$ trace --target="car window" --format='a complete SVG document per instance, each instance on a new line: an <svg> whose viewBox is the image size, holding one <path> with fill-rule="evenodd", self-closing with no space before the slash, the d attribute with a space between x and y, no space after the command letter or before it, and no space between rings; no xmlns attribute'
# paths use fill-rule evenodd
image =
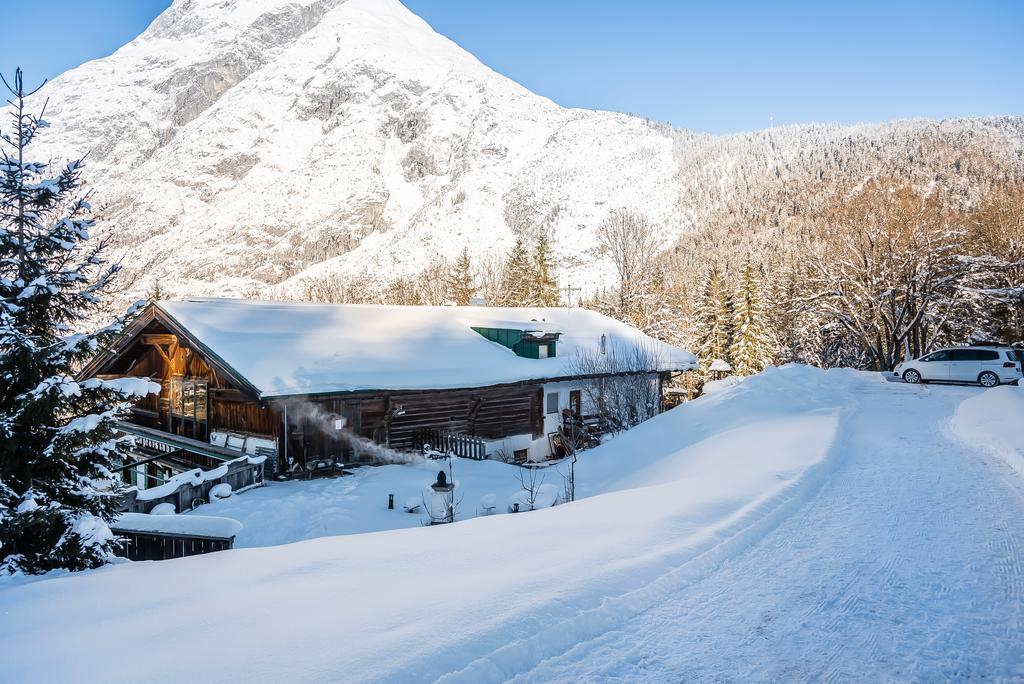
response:
<svg viewBox="0 0 1024 684"><path fill-rule="evenodd" d="M928 362L949 360L949 350L941 350L928 355L922 358L922 361Z"/></svg>
<svg viewBox="0 0 1024 684"><path fill-rule="evenodd" d="M997 361L999 358L999 353L993 350L976 350L977 360L986 361Z"/></svg>
<svg viewBox="0 0 1024 684"><path fill-rule="evenodd" d="M975 360L973 350L968 350L960 349L958 350L951 350L949 353L950 360L955 361L964 361Z"/></svg>

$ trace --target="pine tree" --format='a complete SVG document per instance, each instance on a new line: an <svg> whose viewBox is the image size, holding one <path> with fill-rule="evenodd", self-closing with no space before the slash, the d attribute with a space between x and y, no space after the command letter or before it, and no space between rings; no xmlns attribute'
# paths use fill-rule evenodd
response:
<svg viewBox="0 0 1024 684"><path fill-rule="evenodd" d="M531 290L530 305L541 307L553 307L559 305L559 294L558 287L553 275L554 265L554 260L548 235L546 231L542 231L538 237L534 250L533 261L533 276L530 282Z"/></svg>
<svg viewBox="0 0 1024 684"><path fill-rule="evenodd" d="M147 302L157 302L165 299L166 295L158 280L154 280L152 283L150 288L146 295Z"/></svg>
<svg viewBox="0 0 1024 684"><path fill-rule="evenodd" d="M696 340L694 352L700 360L703 368L707 370L716 359L729 362L733 335L733 322L729 295L721 272L717 266L713 266L710 270L700 299L695 311L696 329Z"/></svg>
<svg viewBox="0 0 1024 684"><path fill-rule="evenodd" d="M533 276L533 269L530 257L525 244L520 237L516 242L507 259L501 288L499 306L517 307L529 305L531 294L531 284Z"/></svg>
<svg viewBox="0 0 1024 684"><path fill-rule="evenodd" d="M115 422L127 414L130 400L159 388L145 379L74 381L74 372L102 345L109 344L127 321L123 318L93 334L75 333L100 306L100 297L118 268L103 261L103 242L89 244L90 206L80 191L81 160L73 161L52 173L48 164L25 161L26 148L47 123L39 116L28 113L21 71L17 69L12 86L3 80L13 96L13 128L0 132L0 442L0 571L37 573L60 567L76 570L97 566L110 557L113 540L108 524L117 511L120 485L109 471L124 454L125 442L116 436Z"/></svg>
<svg viewBox="0 0 1024 684"><path fill-rule="evenodd" d="M729 350L730 362L736 374L742 376L758 373L773 363L774 358L775 344L769 327L762 294L762 283L755 266L748 260L741 274L737 291L733 301L733 340Z"/></svg>
<svg viewBox="0 0 1024 684"><path fill-rule="evenodd" d="M453 265L453 270L449 276L449 292L454 303L459 306L468 306L477 289L474 284L471 261L468 249L465 247Z"/></svg>

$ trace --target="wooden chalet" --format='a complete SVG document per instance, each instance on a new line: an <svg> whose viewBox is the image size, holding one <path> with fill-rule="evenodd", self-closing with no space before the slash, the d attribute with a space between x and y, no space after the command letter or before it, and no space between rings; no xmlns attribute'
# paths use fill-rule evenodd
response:
<svg viewBox="0 0 1024 684"><path fill-rule="evenodd" d="M418 451L426 442L474 458L499 457L542 460L551 454L550 436L566 413L580 416L587 412L584 388L588 378L577 370L576 355L607 353L608 349L641 346L656 351L657 366L629 372L646 374L660 384L669 374L696 368L694 356L654 340L623 324L589 310L467 307L406 307L258 302L222 299L153 302L112 349L92 361L82 377L148 377L161 384L161 393L138 402L124 431L136 434L140 443L154 448L156 467L174 470L173 459L208 467L206 458L245 452L269 457L269 471L281 473L306 470L325 461L347 464L378 461L390 451Z"/></svg>

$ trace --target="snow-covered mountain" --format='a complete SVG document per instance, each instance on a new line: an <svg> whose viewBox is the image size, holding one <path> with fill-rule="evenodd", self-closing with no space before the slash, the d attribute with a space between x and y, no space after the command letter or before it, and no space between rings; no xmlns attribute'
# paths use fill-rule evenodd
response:
<svg viewBox="0 0 1024 684"><path fill-rule="evenodd" d="M172 294L296 294L307 279L339 274L367 274L379 280L418 272L440 255L452 256L467 244L475 255L507 251L516 236L544 227L554 231L562 281L593 288L611 269L595 252L594 228L615 207L637 208L662 227L666 248L681 234L719 221L764 222L777 219L779 199L803 183L843 175L856 179L887 172L950 187L968 197L996 179L1024 177L1024 118L912 122L854 127L805 126L723 137L689 133L624 114L563 108L496 73L432 29L396 0L177 0L142 35L110 56L69 71L44 87L52 128L35 153L61 158L88 153L93 199L125 263L130 294L142 293L157 281Z"/></svg>

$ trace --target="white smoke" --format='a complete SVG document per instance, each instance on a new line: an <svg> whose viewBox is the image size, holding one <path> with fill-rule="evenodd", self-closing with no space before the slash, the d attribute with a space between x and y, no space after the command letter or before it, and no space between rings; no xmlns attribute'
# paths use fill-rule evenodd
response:
<svg viewBox="0 0 1024 684"><path fill-rule="evenodd" d="M424 457L421 453L398 451L377 443L372 440L356 434L347 427L347 419L342 415L326 410L321 404L305 401L293 401L286 404L289 427L304 427L313 426L323 434L341 439L351 447L355 453L370 456L376 461L397 464L410 464L424 462Z"/></svg>

